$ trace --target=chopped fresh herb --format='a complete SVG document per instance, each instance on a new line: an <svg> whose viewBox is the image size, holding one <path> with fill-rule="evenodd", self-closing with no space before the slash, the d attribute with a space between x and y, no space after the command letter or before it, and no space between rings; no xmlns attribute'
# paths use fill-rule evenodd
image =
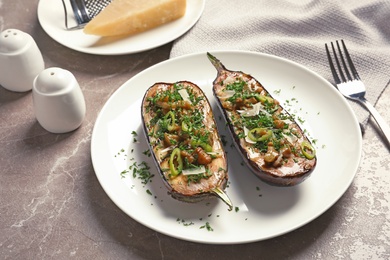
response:
<svg viewBox="0 0 390 260"><path fill-rule="evenodd" d="M281 89L277 89L279 90L275 90L274 93L278 95L279 94L281 93Z"/></svg>
<svg viewBox="0 0 390 260"><path fill-rule="evenodd" d="M209 222L206 222L205 225L201 226L200 229L202 229L206 228L208 232L209 231L213 231L213 229L210 225Z"/></svg>
<svg viewBox="0 0 390 260"><path fill-rule="evenodd" d="M225 169L221 167L219 167L218 172L222 171L226 172L226 169Z"/></svg>
<svg viewBox="0 0 390 260"><path fill-rule="evenodd" d="M147 150L146 150L142 153L145 155L149 157L151 156L151 153L149 149Z"/></svg>
<svg viewBox="0 0 390 260"><path fill-rule="evenodd" d="M125 178L125 175L130 171L126 170L124 170L120 173L121 177L121 178Z"/></svg>
<svg viewBox="0 0 390 260"><path fill-rule="evenodd" d="M184 226L190 226L195 224L191 221L189 222L188 222L183 219L177 218L176 220L178 223L183 225Z"/></svg>
<svg viewBox="0 0 390 260"><path fill-rule="evenodd" d="M136 143L137 141L136 137L138 136L138 135L136 131L132 131L131 133L133 137L133 143Z"/></svg>
<svg viewBox="0 0 390 260"><path fill-rule="evenodd" d="M133 178L139 177L137 178L140 179L141 179L143 184L148 184L146 183L151 182L151 180L154 176L155 175L150 172L150 168L148 164L144 161L140 163L135 162L131 165L129 166L129 170L133 172Z"/></svg>

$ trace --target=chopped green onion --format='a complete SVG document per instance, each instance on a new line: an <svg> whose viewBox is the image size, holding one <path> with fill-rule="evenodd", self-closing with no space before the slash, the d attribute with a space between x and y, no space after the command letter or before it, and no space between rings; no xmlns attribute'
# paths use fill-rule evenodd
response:
<svg viewBox="0 0 390 260"><path fill-rule="evenodd" d="M255 142L264 141L268 139L272 136L272 131L265 128L253 128L255 129L251 129L248 133L248 138Z"/></svg>
<svg viewBox="0 0 390 260"><path fill-rule="evenodd" d="M167 125L167 128L170 132L171 131L175 129L175 113L174 115L173 111L170 111L165 115L164 120L165 121Z"/></svg>
<svg viewBox="0 0 390 260"><path fill-rule="evenodd" d="M191 122L188 122L182 121L182 126L181 126L183 131L186 132L191 132L192 130L192 126Z"/></svg>
<svg viewBox="0 0 390 260"><path fill-rule="evenodd" d="M174 177L175 177L181 173L183 168L183 163L181 155L181 151L179 148L175 148L172 152L170 156L169 164L171 176Z"/></svg>
<svg viewBox="0 0 390 260"><path fill-rule="evenodd" d="M316 152L313 146L307 141L303 141L301 144L301 146L302 154L308 159L313 159L315 157L316 153Z"/></svg>
<svg viewBox="0 0 390 260"><path fill-rule="evenodd" d="M274 101L274 99L268 96L262 95L258 94L260 95L257 95L255 96L257 100L261 102L262 103L268 102L269 103L273 103Z"/></svg>
<svg viewBox="0 0 390 260"><path fill-rule="evenodd" d="M209 153L210 152L212 152L212 147L211 145L204 142L200 142L202 141L192 139L191 142L191 146L194 147L194 148L199 146L203 148L203 150L204 150Z"/></svg>

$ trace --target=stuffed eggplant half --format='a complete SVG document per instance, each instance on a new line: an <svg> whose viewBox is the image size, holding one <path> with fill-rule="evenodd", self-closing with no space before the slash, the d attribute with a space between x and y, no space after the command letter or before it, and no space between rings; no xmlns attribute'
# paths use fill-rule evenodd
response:
<svg viewBox="0 0 390 260"><path fill-rule="evenodd" d="M215 57L209 53L207 53L209 59L217 70L217 76L213 83L213 93L218 101L219 106L227 122L236 145L250 169L262 180L270 184L280 186L291 186L300 183L310 175L315 167L317 159L315 153L315 149L305 134L294 119L264 87L261 83L251 76L240 71L230 71Z"/></svg>
<svg viewBox="0 0 390 260"><path fill-rule="evenodd" d="M228 167L227 160L208 99L197 85L187 81L181 81L174 83L156 83L147 90L143 98L141 111L144 130L148 143L158 170L172 197L185 202L197 202L210 197L216 196L220 198L232 209L232 203L224 191L228 180Z"/></svg>

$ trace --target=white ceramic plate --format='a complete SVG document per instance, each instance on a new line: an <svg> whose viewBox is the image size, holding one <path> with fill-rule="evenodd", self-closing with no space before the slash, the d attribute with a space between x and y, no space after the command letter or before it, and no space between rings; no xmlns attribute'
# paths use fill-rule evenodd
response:
<svg viewBox="0 0 390 260"><path fill-rule="evenodd" d="M179 37L190 29L199 19L204 9L205 0L187 0L187 7L186 14L181 18L168 24L159 27L133 36L119 37L100 37L83 34L83 30L65 30L65 17L63 5L61 0L40 0L38 7L38 18L42 27L49 36L61 44L69 48L86 53L104 55L117 55L135 53L148 50L165 44Z"/></svg>
<svg viewBox="0 0 390 260"><path fill-rule="evenodd" d="M285 188L269 186L254 176L243 163L240 156L232 146L232 141L225 127L225 122L219 118L221 114L212 95L212 83L216 75L216 71L209 61L205 53L199 53L172 59L158 64L140 73L129 80L112 95L103 108L97 119L92 135L91 152L93 164L98 179L105 191L118 207L135 220L148 227L161 233L181 239L197 242L220 244L245 243L267 239L289 232L313 220L329 208L340 198L350 185L355 175L360 161L362 140L359 125L350 107L342 96L323 78L299 64L277 57L259 53L236 51L217 51L212 53L223 62L228 69L245 71L256 77L282 104L289 100L289 111L306 120L302 125L310 134L310 138L316 140L318 163L310 178L298 186ZM226 136L230 179L227 192L237 210L229 211L224 203L217 199L191 204L180 202L169 197L152 161L144 152L148 150L141 124L140 103L146 89L156 82L173 82L182 80L192 81L203 89L212 104L221 134ZM134 163L140 163L146 161L155 175L152 182L144 185L130 173L123 178L120 173ZM202 228L208 222L213 231Z"/></svg>

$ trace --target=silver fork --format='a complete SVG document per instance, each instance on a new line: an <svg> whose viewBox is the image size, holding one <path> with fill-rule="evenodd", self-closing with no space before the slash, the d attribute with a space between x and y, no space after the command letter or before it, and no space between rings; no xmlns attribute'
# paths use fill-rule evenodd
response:
<svg viewBox="0 0 390 260"><path fill-rule="evenodd" d="M341 40L343 51L341 50L340 45L338 41L336 41L338 51L338 55L334 45L332 41L331 44L334 59L339 73L337 73L336 69L333 63L329 49L327 44L325 44L325 47L330 67L332 73L338 89L347 99L353 100L359 103L365 107L371 114L377 123L379 127L382 131L384 136L387 140L388 144L390 144L390 127L382 117L372 105L367 101L365 97L366 89L364 84L361 80L345 45L343 40ZM339 60L341 60L342 66L341 65ZM347 59L345 61L344 55Z"/></svg>

